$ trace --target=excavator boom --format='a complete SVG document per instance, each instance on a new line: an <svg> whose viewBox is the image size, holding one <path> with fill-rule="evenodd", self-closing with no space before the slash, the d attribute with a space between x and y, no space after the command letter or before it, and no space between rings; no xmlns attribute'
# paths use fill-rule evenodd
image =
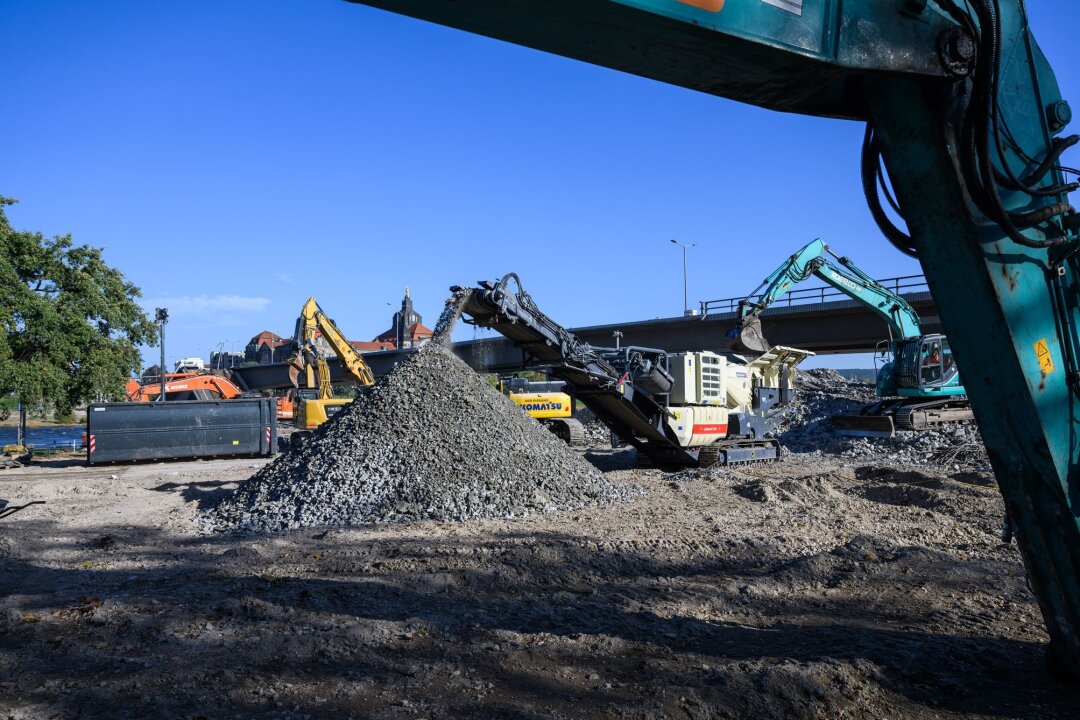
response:
<svg viewBox="0 0 1080 720"><path fill-rule="evenodd" d="M861 270L847 257L836 256L821 239L815 239L795 253L770 274L739 306L739 324L727 334L734 350L742 352L762 353L768 350L769 346L761 327L761 314L795 285L813 276L861 303L885 322L894 341L921 336L920 320L914 308L898 294L886 288Z"/></svg>
<svg viewBox="0 0 1080 720"><path fill-rule="evenodd" d="M331 318L322 311L314 297L310 297L303 307L297 321L293 344L295 349L288 361L293 368L294 385L299 386L298 377L300 373L307 373L306 387L316 387L315 372L318 366L319 353L313 351L315 337L320 333L333 350L342 368L361 387L373 385L375 381L374 375L361 354L355 350ZM323 383L321 376L318 382Z"/></svg>

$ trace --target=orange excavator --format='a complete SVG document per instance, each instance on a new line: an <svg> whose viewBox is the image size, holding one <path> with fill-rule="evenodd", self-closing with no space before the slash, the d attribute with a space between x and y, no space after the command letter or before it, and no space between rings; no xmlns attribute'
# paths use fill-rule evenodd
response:
<svg viewBox="0 0 1080 720"><path fill-rule="evenodd" d="M208 371L181 373L166 373L165 378L165 401L232 399L245 396L244 391L229 379ZM128 402L146 402L159 400L161 392L160 380L156 382L140 383L132 377L125 385ZM279 420L292 420L294 415L294 405L291 399L282 396L276 400L277 409L276 413Z"/></svg>
<svg viewBox="0 0 1080 720"><path fill-rule="evenodd" d="M190 373L167 373L165 377L165 397L166 401L229 399L237 398L243 395L243 391L227 378L208 372L192 372ZM135 379L129 379L126 388L129 401L136 402L152 401L160 399L161 389L160 381L141 384Z"/></svg>

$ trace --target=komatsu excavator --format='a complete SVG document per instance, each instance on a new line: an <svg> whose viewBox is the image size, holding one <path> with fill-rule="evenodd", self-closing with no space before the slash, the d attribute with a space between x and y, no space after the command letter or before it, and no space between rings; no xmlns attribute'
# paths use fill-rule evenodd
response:
<svg viewBox="0 0 1080 720"><path fill-rule="evenodd" d="M793 397L795 367L812 352L777 346L749 363L740 357L709 352L669 353L663 350L633 346L607 348L590 346L538 309L514 272L496 281L482 281L477 288L450 288L455 293L463 293L462 309L469 323L498 331L564 382L564 391L585 404L622 442L633 445L641 456L660 468L698 467L778 459L782 450L771 434Z"/></svg>
<svg viewBox="0 0 1080 720"><path fill-rule="evenodd" d="M584 447L586 443L585 429L581 422L573 417L573 399L564 391L565 381L532 381L523 377L509 376L498 377L497 388L512 401L571 447Z"/></svg>
<svg viewBox="0 0 1080 720"><path fill-rule="evenodd" d="M375 383L374 376L361 354L352 347L332 319L323 312L314 297L310 297L302 308L295 327L292 353L288 359L290 378L298 396L295 421L297 426L303 430L315 429L351 401L334 397L326 355L318 346L317 339L321 336L333 350L340 365L359 387L369 387ZM303 435L293 434L296 443L302 442Z"/></svg>
<svg viewBox="0 0 1080 720"><path fill-rule="evenodd" d="M858 268L849 258L837 255L820 239L816 239L792 255L761 283L738 307L739 323L727 334L733 349L740 352L761 353L770 350L761 325L761 314L795 285L813 275L862 304L882 319L889 330L888 351L890 358L877 372L876 393L882 400L867 406L857 415L833 416L833 422L839 434L852 436L893 437L896 430L919 430L930 424L974 419L947 338L941 334L922 335L918 313L900 295L889 290Z"/></svg>
<svg viewBox="0 0 1080 720"><path fill-rule="evenodd" d="M1068 198L1079 186L1060 159L1080 138L1059 136L1072 120L1072 111L1030 29L1024 0L892 0L886 3L831 0L423 0L351 0L773 110L865 122L861 180L870 211L886 238L901 252L919 259L956 358L1048 629L1052 665L1080 678L1080 301L1080 218ZM726 140L718 127L681 128L678 135L714 144ZM886 212L882 194L893 207L893 218ZM781 198L784 188L763 188Z"/></svg>

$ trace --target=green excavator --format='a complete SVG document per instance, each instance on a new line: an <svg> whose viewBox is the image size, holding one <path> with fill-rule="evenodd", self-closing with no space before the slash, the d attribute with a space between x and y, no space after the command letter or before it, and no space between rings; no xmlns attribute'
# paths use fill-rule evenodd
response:
<svg viewBox="0 0 1080 720"><path fill-rule="evenodd" d="M762 313L797 284L813 276L862 304L885 322L890 337L884 343L889 359L877 370L876 391L881 400L863 408L859 414L834 416L833 423L839 434L848 436L893 437L897 430L917 430L936 423L972 420L973 416L948 339L942 334L922 334L918 313L903 297L883 286L860 269L847 257L836 255L823 240L815 239L792 255L766 278L738 307L738 324L726 334L735 352L761 354L771 349L762 329Z"/></svg>

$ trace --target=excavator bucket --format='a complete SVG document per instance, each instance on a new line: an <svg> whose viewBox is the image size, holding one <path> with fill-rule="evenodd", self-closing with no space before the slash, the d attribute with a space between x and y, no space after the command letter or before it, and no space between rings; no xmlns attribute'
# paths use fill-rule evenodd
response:
<svg viewBox="0 0 1080 720"><path fill-rule="evenodd" d="M732 329L728 334L731 350L738 353L762 354L770 350L770 346L763 333L760 318L755 317Z"/></svg>
<svg viewBox="0 0 1080 720"><path fill-rule="evenodd" d="M850 437L867 437L890 438L895 436L895 427L892 415L837 415L832 417L832 421L838 435Z"/></svg>

